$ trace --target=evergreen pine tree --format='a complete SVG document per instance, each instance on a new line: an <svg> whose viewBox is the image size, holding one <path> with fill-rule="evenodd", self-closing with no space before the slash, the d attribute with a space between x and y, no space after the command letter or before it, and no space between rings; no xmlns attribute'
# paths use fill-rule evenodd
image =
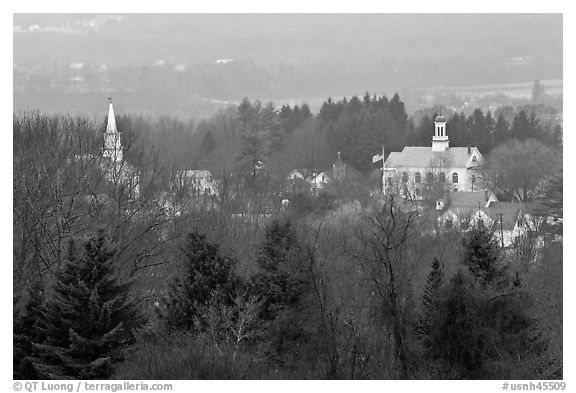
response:
<svg viewBox="0 0 576 393"><path fill-rule="evenodd" d="M134 330L142 326L145 321L136 302L129 297L130 283L121 283L114 269L114 258L115 251L111 245L104 230L100 231L88 238L83 245L83 250L76 250L75 244L71 241L68 259L57 274L53 297L48 303L46 315L46 339L44 343L35 345L41 353L35 367L42 378L53 379L79 378L84 379L104 379L110 376L114 369L114 364L123 360L126 347L134 342Z"/></svg>
<svg viewBox="0 0 576 393"><path fill-rule="evenodd" d="M515 138L521 141L529 138L530 134L530 121L527 115L524 111L521 111L513 118L511 127L510 132L512 138Z"/></svg>
<svg viewBox="0 0 576 393"><path fill-rule="evenodd" d="M268 102L261 111L261 121L264 134L269 136L270 140L269 148L271 153L280 151L284 146L284 141L285 137L284 130L280 121L279 114L273 102Z"/></svg>
<svg viewBox="0 0 576 393"><path fill-rule="evenodd" d="M510 132L508 123L505 119L501 113L497 119L493 135L492 149L502 143L509 138L509 132Z"/></svg>
<svg viewBox="0 0 576 393"><path fill-rule="evenodd" d="M201 143L201 154L205 157L207 157L217 146L217 142L211 130L208 130L204 136Z"/></svg>
<svg viewBox="0 0 576 393"><path fill-rule="evenodd" d="M312 114L309 106L307 103L303 103L301 107L301 115L302 121L304 121L312 117Z"/></svg>
<svg viewBox="0 0 576 393"><path fill-rule="evenodd" d="M467 266L472 275L482 280L483 285L492 284L496 284L507 277L506 267L502 263L500 257L500 247L496 238L491 230L480 226L470 229L463 242L464 248L463 264Z"/></svg>
<svg viewBox="0 0 576 393"><path fill-rule="evenodd" d="M16 312L16 306L13 322L13 371L14 379L38 379L40 378L33 365L34 359L39 355L34 343L42 343L45 339L46 334L45 317L45 307L46 305L44 288L40 277L35 277L28 287L24 306L20 312Z"/></svg>
<svg viewBox="0 0 576 393"><path fill-rule="evenodd" d="M431 347L430 333L431 329L432 319L437 312L439 299L438 298L440 287L442 286L444 273L443 270L443 265L441 265L437 258L434 258L432 265L432 269L428 276L424 290L421 297L422 303L422 313L417 322L416 329L421 341L423 347L425 351L429 351Z"/></svg>
<svg viewBox="0 0 576 393"><path fill-rule="evenodd" d="M482 316L479 312L481 308L481 301L476 293L473 283L468 276L459 270L450 280L441 294L435 315L432 316L428 338L426 352L427 357L436 362L439 378L454 377L467 379L487 378L483 373L484 352L487 344L485 331L482 322Z"/></svg>
<svg viewBox="0 0 576 393"><path fill-rule="evenodd" d="M192 231L188 235L184 246L182 250L184 255L184 268L182 274L175 277L171 284L164 302L160 317L164 320L168 328L185 330L194 328L199 316L199 308L207 305L213 296L219 296L225 301L231 300L232 295L238 284L233 272L233 260L220 255L218 245L207 241L206 236L196 231Z"/></svg>
<svg viewBox="0 0 576 393"><path fill-rule="evenodd" d="M279 353L292 350L296 342L304 338L303 315L303 298L308 290L310 282L303 266L299 265L300 260L297 256L297 247L296 232L289 221L274 220L268 227L257 260L261 271L252 278L251 287L254 294L263 300L260 316L266 325L272 347Z"/></svg>
<svg viewBox="0 0 576 393"><path fill-rule="evenodd" d="M418 146L428 146L432 139L434 127L433 119L426 114L421 120L415 130L415 140L413 141L413 145Z"/></svg>

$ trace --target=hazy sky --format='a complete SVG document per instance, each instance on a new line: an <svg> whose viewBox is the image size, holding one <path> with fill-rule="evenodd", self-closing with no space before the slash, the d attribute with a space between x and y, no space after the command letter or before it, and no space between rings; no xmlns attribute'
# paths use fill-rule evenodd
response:
<svg viewBox="0 0 576 393"><path fill-rule="evenodd" d="M459 14L174 14L130 14L108 15L72 14L15 14L14 19L14 63L36 63L40 65L54 62L81 61L112 64L117 63L144 64L162 59L176 63L185 63L222 58L242 58L264 63L284 63L307 64L321 62L348 64L385 58L400 58L408 56L490 56L498 60L518 56L536 56L547 57L555 61L562 56L562 16L558 14Z"/></svg>

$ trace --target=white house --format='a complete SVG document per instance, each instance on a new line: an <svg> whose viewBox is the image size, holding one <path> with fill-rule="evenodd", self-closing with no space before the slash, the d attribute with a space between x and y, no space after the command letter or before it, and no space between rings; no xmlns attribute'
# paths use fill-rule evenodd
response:
<svg viewBox="0 0 576 393"><path fill-rule="evenodd" d="M209 170L188 169L177 172L172 185L181 188L188 188L190 196L216 196L218 192L218 182L213 177Z"/></svg>
<svg viewBox="0 0 576 393"><path fill-rule="evenodd" d="M530 206L520 203L498 201L493 193L486 191L476 191L474 192L449 192L444 205L437 203L437 210L441 212L438 218L439 224L445 228L457 227L464 230L481 225L492 229L499 243L506 247L513 245L517 238L537 231L540 220L529 213Z"/></svg>

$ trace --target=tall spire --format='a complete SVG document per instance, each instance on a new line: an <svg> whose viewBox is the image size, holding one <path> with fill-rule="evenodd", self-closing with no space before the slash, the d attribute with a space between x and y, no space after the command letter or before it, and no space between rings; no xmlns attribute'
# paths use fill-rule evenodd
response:
<svg viewBox="0 0 576 393"><path fill-rule="evenodd" d="M106 132L109 133L116 133L117 131L114 112L113 108L112 99L111 97L108 98L109 102L109 108L107 124Z"/></svg>
<svg viewBox="0 0 576 393"><path fill-rule="evenodd" d="M115 162L123 162L123 149L121 143L121 133L118 132L115 120L115 117L112 102L112 100L109 96L109 108L106 131L104 134L104 143L103 156L111 159Z"/></svg>

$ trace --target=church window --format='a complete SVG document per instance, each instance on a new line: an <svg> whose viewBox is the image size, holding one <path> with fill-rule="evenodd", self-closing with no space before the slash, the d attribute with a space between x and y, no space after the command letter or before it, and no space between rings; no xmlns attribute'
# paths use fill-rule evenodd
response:
<svg viewBox="0 0 576 393"><path fill-rule="evenodd" d="M419 172L416 172L415 175L415 182L417 183L421 183L421 176Z"/></svg>
<svg viewBox="0 0 576 393"><path fill-rule="evenodd" d="M428 183L432 183L434 179L433 173L432 172L428 172L426 175L426 182Z"/></svg>
<svg viewBox="0 0 576 393"><path fill-rule="evenodd" d="M472 158L472 162L475 163L477 163L477 159L476 156L473 156Z"/></svg>
<svg viewBox="0 0 576 393"><path fill-rule="evenodd" d="M403 183L407 183L408 181L408 176L407 172L403 172L402 175L402 181Z"/></svg>
<svg viewBox="0 0 576 393"><path fill-rule="evenodd" d="M440 174L439 172L438 181L441 183L445 183L445 175L442 171Z"/></svg>
<svg viewBox="0 0 576 393"><path fill-rule="evenodd" d="M456 184L457 182L458 184L458 173L454 172L456 173L453 173L452 178L452 182Z"/></svg>

